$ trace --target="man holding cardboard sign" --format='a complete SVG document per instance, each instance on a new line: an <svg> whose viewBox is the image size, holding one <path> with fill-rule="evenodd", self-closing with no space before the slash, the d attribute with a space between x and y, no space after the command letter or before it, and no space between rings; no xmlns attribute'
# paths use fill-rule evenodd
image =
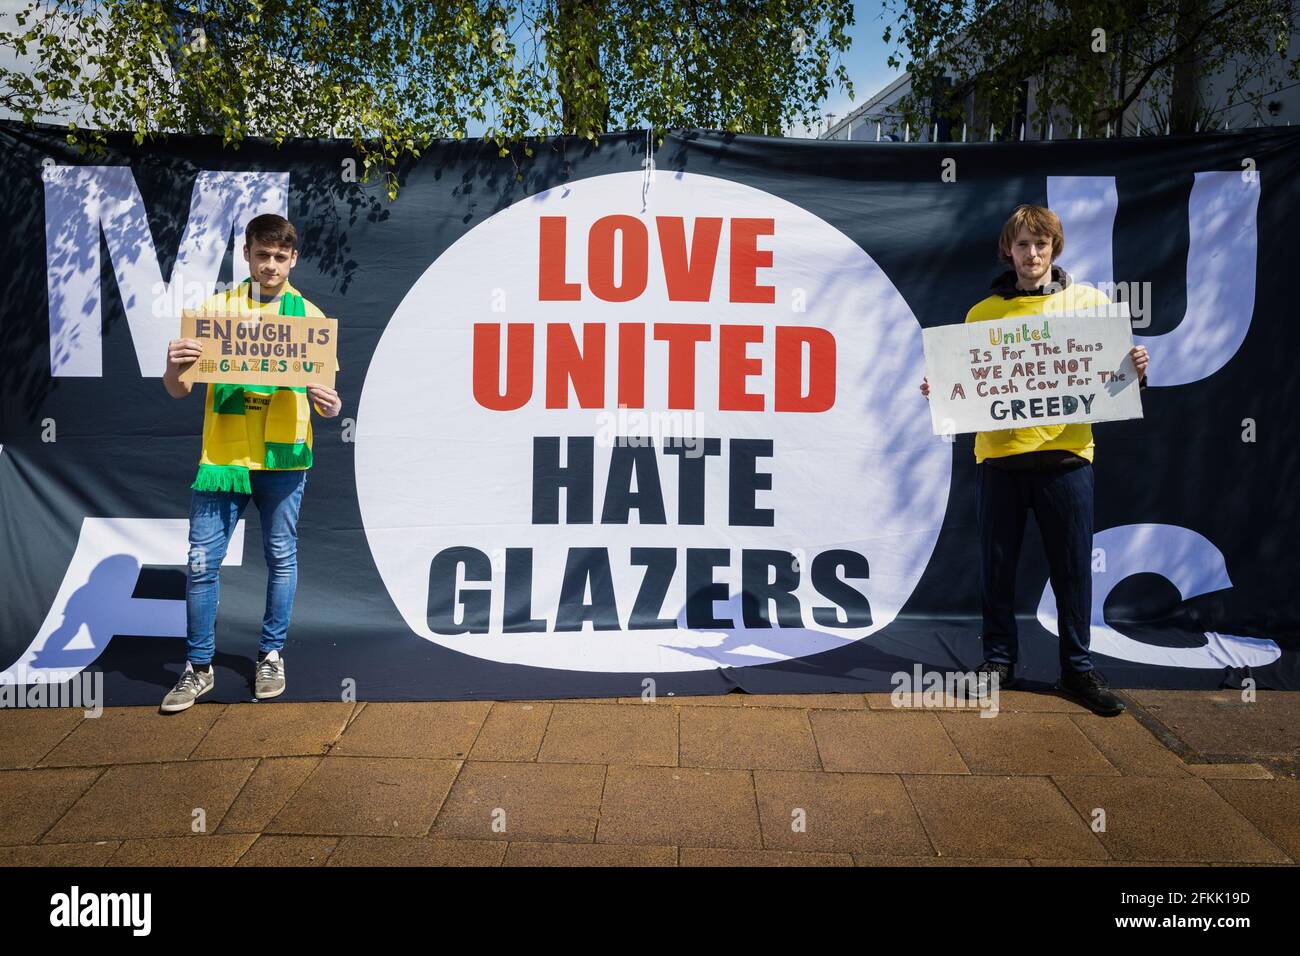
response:
<svg viewBox="0 0 1300 956"><path fill-rule="evenodd" d="M1041 532L1058 603L1060 679L1059 688L1101 715L1115 715L1125 708L1094 667L1089 650L1092 600L1093 468L1092 404L1099 393L1112 397L1132 389L1132 373L1143 388L1149 360L1144 347L1133 347L1127 355L1129 372L1078 360L1096 355L1082 346L1096 344L1088 334L1063 335L1068 324L1049 316L1103 310L1110 300L1094 288L1076 285L1065 271L1053 264L1065 247L1061 220L1045 206L1020 205L1004 225L999 238L999 258L1013 268L993 281L991 294L968 311L966 323L996 322L1000 340L988 343L989 355L966 355L972 382L983 383L987 394L976 393L989 418L1016 426L977 431L975 445L985 661L979 669L1004 688L1013 681L1017 652L1017 626L1014 610L1015 575L1027 516L1031 509ZM1066 413L1068 386L1049 409L1049 397L1033 394L1048 380L1059 390L1069 375L1077 386L1072 408ZM990 369L1002 358L1013 364L996 380ZM921 385L922 395L931 398L928 376ZM1086 411L1079 395L1090 396ZM1133 417L1125 411L1108 417ZM947 383L946 398L955 398Z"/></svg>
<svg viewBox="0 0 1300 956"><path fill-rule="evenodd" d="M214 686L215 625L219 593L219 569L240 516L251 499L261 514L268 574L267 598L255 675L255 695L260 699L279 696L285 689L284 648L297 580L297 521L308 471L313 461L310 409L329 419L339 415L343 403L333 387L337 326L288 283L289 270L297 263L296 230L285 218L267 213L249 222L243 252L252 276L233 289L210 298L198 313L185 316L183 336L170 342L164 386L173 399L188 396L195 381L208 381L200 462L192 487L187 584L187 665L178 682L162 701L162 712L184 711Z"/></svg>

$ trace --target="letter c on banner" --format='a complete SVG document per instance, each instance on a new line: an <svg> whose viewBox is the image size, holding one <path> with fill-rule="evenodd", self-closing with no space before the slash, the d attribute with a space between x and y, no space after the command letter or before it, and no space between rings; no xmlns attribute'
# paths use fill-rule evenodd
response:
<svg viewBox="0 0 1300 956"><path fill-rule="evenodd" d="M1137 337L1149 350L1152 362L1147 384L1154 386L1177 386L1208 378L1229 362L1243 343L1253 316L1257 262L1257 215L1260 193L1260 174L1245 179L1239 171L1196 172L1188 204L1189 240L1186 274L1186 311L1180 323L1166 333ZM1048 205L1059 215L1072 249L1073 277L1095 285L1113 282L1112 238L1118 202L1114 176L1048 176L1047 183Z"/></svg>
<svg viewBox="0 0 1300 956"><path fill-rule="evenodd" d="M1175 525L1155 524L1134 524L1108 529L1094 536L1094 546L1105 550L1106 570L1093 573L1094 587L1090 629L1092 650L1111 657L1143 664L1189 668L1262 667L1281 657L1279 646L1272 640L1206 632L1206 643L1198 648L1156 646L1129 638L1110 627L1104 619L1105 600L1117 585L1136 573L1156 573L1171 581L1184 600L1206 593L1232 587L1221 552L1208 540L1196 532ZM1055 596L1049 580L1037 609L1037 618L1044 628L1059 636Z"/></svg>

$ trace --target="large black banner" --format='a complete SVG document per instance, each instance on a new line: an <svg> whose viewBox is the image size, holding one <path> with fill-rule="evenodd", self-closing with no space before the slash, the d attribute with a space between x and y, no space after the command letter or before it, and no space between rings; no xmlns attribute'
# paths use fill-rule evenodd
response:
<svg viewBox="0 0 1300 956"><path fill-rule="evenodd" d="M141 147L114 135L107 157L78 156L55 129L0 125L5 290L0 321L0 682L30 684L102 670L108 704L156 703L184 661L187 518L203 416L201 392L173 401L159 381L181 311L248 272L240 254L245 223L265 211L287 215L298 227L301 255L290 281L339 325L341 417L315 421L315 452L299 523L297 596L287 645L288 699L532 698L617 695L892 690L899 672L969 670L981 661L973 437L934 434L923 397L921 329L962 321L997 273L996 235L1017 203L1050 205L1065 225L1063 268L1131 307L1135 339L1152 355L1143 419L1096 425L1092 650L1113 686L1300 687L1296 570L1300 325L1294 317L1291 215L1300 207L1300 130L1263 129L1183 137L997 144L850 144L677 131L651 149L645 132L538 142L531 158L478 142L439 143L399 170L399 198L359 178L347 142L250 143L225 151L214 137L178 137ZM247 700L267 586L258 511L247 509L222 567L215 698ZM1031 520L1017 580L1022 676L1056 679L1056 608L1042 548Z"/></svg>

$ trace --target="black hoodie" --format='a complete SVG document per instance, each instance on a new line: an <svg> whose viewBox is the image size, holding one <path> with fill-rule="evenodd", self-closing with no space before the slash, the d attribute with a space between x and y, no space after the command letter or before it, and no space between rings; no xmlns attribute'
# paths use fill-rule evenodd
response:
<svg viewBox="0 0 1300 956"><path fill-rule="evenodd" d="M1031 296L1048 295L1069 287L1073 282L1071 276L1059 266L1053 265L1051 269L1052 282L1032 291L1026 291L1016 287L1017 275L1014 270L1009 270L996 277L990 285L991 292L1004 298L1009 299L1021 296Z"/></svg>

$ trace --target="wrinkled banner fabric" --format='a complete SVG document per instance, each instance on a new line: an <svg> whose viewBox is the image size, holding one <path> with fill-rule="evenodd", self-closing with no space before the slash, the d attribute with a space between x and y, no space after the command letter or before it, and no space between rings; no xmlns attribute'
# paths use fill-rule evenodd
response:
<svg viewBox="0 0 1300 956"><path fill-rule="evenodd" d="M1300 131L1273 129L1120 140L974 144L842 143L676 131L649 149L645 132L539 142L531 159L473 141L437 144L397 171L401 194L390 203L380 182L361 183L347 142L248 143L225 152L214 137L176 137L139 146L120 135L95 159L73 153L56 128L0 124L5 285L0 374L0 680L30 684L101 671L108 704L156 704L184 660L188 490L199 454L202 395L172 401L159 382L180 311L215 283L241 280L243 226L264 211L288 215L301 236L293 285L339 324L341 417L315 421L315 452L299 523L299 582L287 647L288 699L450 699L890 691L900 674L973 669L982 659L973 436L934 436L922 396L922 329L962 321L998 273L997 230L1018 202L1051 205L1066 226L1062 266L1075 278L1126 298L1152 362L1142 419L1096 425L1092 646L1099 666L1117 687L1300 687L1296 569L1300 325L1294 314L1291 214L1300 206ZM246 700L264 605L266 570L257 510L246 509L222 568L215 699ZM1056 602L1034 520L1028 522L1017 586L1021 675L1045 686L1056 679Z"/></svg>

